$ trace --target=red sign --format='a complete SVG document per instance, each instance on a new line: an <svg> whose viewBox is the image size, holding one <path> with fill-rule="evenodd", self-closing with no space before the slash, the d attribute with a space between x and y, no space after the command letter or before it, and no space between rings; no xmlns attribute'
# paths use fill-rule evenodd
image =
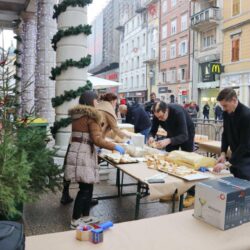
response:
<svg viewBox="0 0 250 250"><path fill-rule="evenodd" d="M118 79L118 74L116 73L110 73L112 74L107 74L106 77L106 79L114 81L117 81Z"/></svg>
<svg viewBox="0 0 250 250"><path fill-rule="evenodd" d="M183 96L187 96L188 95L188 91L186 90L182 90L181 93Z"/></svg>

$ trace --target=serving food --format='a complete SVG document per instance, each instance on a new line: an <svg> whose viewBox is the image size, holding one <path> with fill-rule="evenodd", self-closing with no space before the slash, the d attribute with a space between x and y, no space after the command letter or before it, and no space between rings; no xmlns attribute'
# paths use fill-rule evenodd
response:
<svg viewBox="0 0 250 250"><path fill-rule="evenodd" d="M105 157L115 163L119 164L123 163L124 164L128 163L126 164L132 163L136 163L139 161L136 159L131 157L127 154L122 155L118 153L113 153L111 154L106 154Z"/></svg>

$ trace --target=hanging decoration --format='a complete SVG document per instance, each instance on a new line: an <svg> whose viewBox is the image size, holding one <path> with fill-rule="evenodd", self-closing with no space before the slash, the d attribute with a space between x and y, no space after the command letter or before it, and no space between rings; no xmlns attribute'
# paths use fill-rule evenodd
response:
<svg viewBox="0 0 250 250"><path fill-rule="evenodd" d="M52 98L52 105L54 108L62 104L66 101L70 101L75 98L80 96L87 90L92 90L92 83L89 81L88 80L86 86L80 87L76 90L64 91L64 95L61 95L54 98Z"/></svg>
<svg viewBox="0 0 250 250"><path fill-rule="evenodd" d="M87 6L87 5L92 3L92 0L63 0L60 4L56 5L54 5L54 8L53 19L58 18L58 16L62 13L66 11L67 7L71 6L72 7L83 7Z"/></svg>
<svg viewBox="0 0 250 250"><path fill-rule="evenodd" d="M72 36L73 35L77 35L82 33L86 35L90 35L91 33L91 26L89 25L80 25L76 27L71 27L65 30L59 30L54 36L52 40L52 46L55 51L56 51L57 47L57 43L64 37Z"/></svg>
<svg viewBox="0 0 250 250"><path fill-rule="evenodd" d="M70 67L84 68L90 65L91 61L91 56L89 55L86 57L84 57L79 60L80 61L75 61L71 59L69 59L62 63L61 65L54 68L52 68L51 73L50 79L53 80L57 79L56 78L56 76L60 75L62 71L67 70L69 66Z"/></svg>

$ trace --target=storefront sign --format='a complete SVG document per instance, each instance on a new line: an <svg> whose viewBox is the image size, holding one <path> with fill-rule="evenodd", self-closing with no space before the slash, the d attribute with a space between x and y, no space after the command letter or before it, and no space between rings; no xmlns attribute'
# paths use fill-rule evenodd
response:
<svg viewBox="0 0 250 250"><path fill-rule="evenodd" d="M182 90L181 93L182 96L187 96L188 95L188 91L186 90Z"/></svg>
<svg viewBox="0 0 250 250"><path fill-rule="evenodd" d="M117 73L110 73L112 74L107 74L106 77L106 79L114 81L117 81L118 80L118 76Z"/></svg>
<svg viewBox="0 0 250 250"><path fill-rule="evenodd" d="M219 63L210 63L210 73L213 74L220 74L224 72L224 66L223 66Z"/></svg>
<svg viewBox="0 0 250 250"><path fill-rule="evenodd" d="M211 71L211 64L209 63L202 63L201 66L202 78L202 82L210 82L215 81L215 74L212 74Z"/></svg>
<svg viewBox="0 0 250 250"><path fill-rule="evenodd" d="M168 93L168 87L159 87L158 90L159 95L161 93Z"/></svg>

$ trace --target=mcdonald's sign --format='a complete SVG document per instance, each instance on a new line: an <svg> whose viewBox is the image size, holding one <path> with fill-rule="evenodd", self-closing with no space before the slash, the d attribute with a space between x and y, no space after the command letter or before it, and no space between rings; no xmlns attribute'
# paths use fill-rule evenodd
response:
<svg viewBox="0 0 250 250"><path fill-rule="evenodd" d="M224 66L223 66L219 63L210 63L210 74L220 74L224 72Z"/></svg>

